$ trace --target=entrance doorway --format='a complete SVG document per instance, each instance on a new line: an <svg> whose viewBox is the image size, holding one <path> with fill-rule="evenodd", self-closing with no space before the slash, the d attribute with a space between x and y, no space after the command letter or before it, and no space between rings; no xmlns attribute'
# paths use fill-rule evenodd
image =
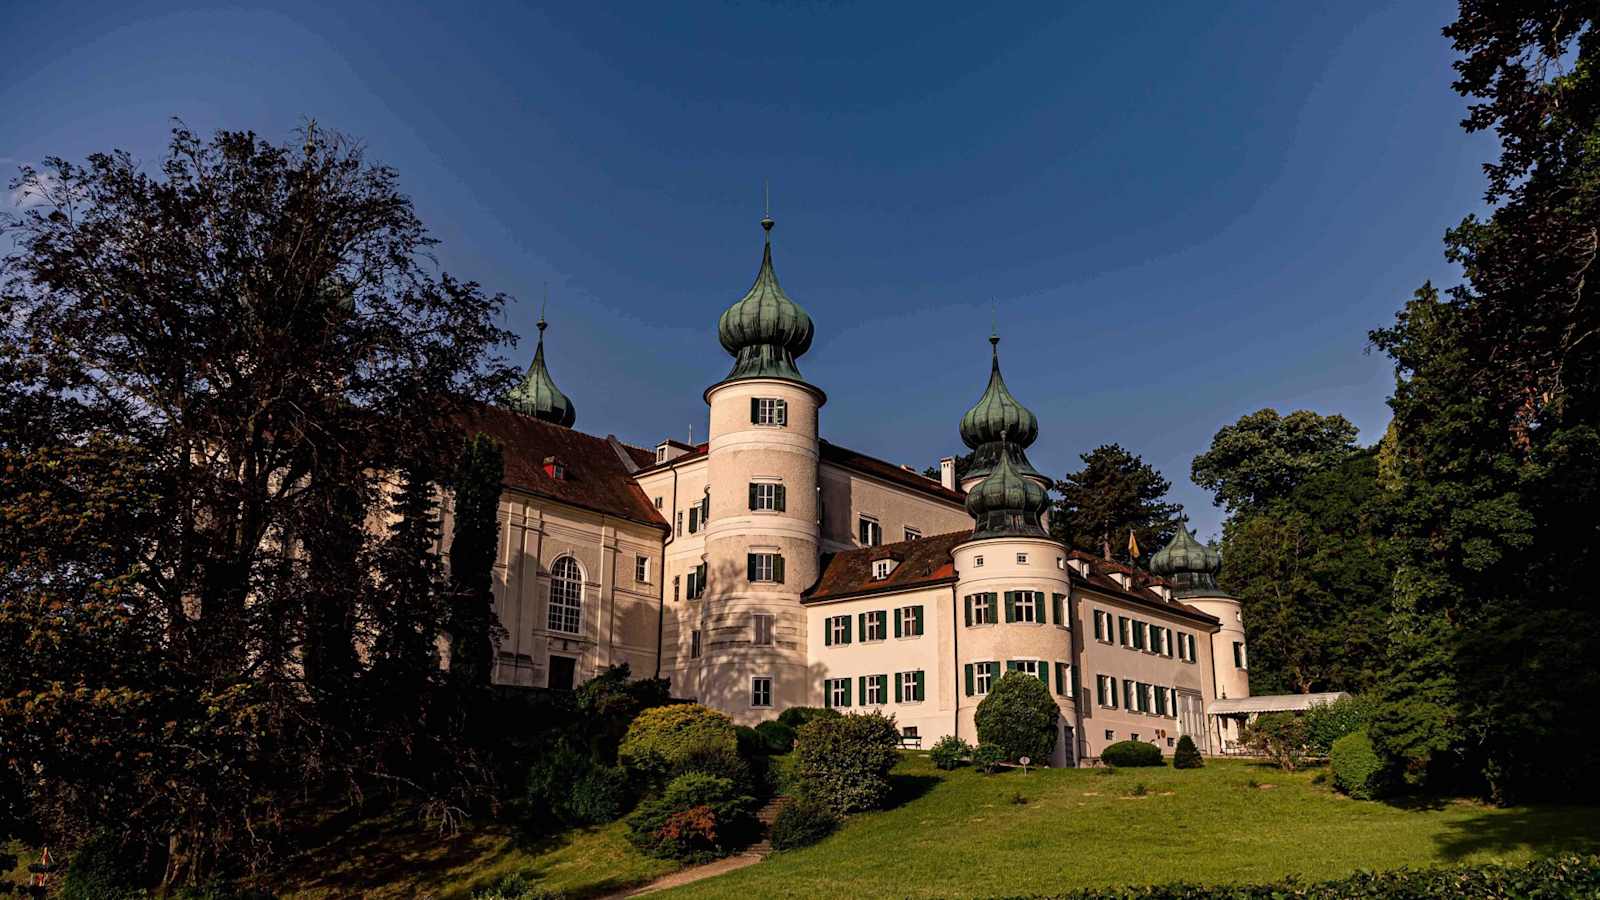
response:
<svg viewBox="0 0 1600 900"><path fill-rule="evenodd" d="M1077 757L1075 731L1072 725L1062 724L1061 733L1058 738L1058 746L1055 754L1056 760L1055 764L1066 767L1075 767Z"/></svg>
<svg viewBox="0 0 1600 900"><path fill-rule="evenodd" d="M1205 728L1201 694L1181 691L1178 694L1178 714L1180 733L1190 736L1201 753L1210 753L1209 742Z"/></svg>
<svg viewBox="0 0 1600 900"><path fill-rule="evenodd" d="M576 658L551 655L549 659L549 674L547 685L550 689L563 690L572 690L575 685L575 678Z"/></svg>

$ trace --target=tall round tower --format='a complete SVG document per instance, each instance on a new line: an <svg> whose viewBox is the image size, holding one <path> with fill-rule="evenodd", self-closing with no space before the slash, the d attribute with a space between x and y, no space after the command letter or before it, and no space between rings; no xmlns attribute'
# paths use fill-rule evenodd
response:
<svg viewBox="0 0 1600 900"><path fill-rule="evenodd" d="M710 411L708 466L710 514L706 527L707 589L704 597L701 702L726 711L739 723L755 723L788 706L810 704L811 685L807 670L806 617L799 598L818 578L820 528L818 510L818 411L827 398L821 390L805 382L794 362L812 344L813 324L806 312L783 293L773 269L770 235L774 222L770 217L761 220L766 236L763 257L755 282L743 298L723 313L719 322L719 342L735 359L731 373L704 392Z"/></svg>
<svg viewBox="0 0 1600 900"><path fill-rule="evenodd" d="M1217 578L1221 565L1221 556L1217 551L1198 542L1188 531L1186 523L1181 523L1178 531L1170 543L1152 556L1149 571L1173 584L1174 597L1220 620L1220 630L1212 635L1212 657L1217 699L1237 699L1249 697L1248 660L1240 601L1219 587Z"/></svg>

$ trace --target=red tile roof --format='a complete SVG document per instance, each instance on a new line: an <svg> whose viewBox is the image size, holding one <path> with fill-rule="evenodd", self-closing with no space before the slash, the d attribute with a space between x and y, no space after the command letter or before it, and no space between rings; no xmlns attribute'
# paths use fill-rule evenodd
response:
<svg viewBox="0 0 1600 900"><path fill-rule="evenodd" d="M577 507L664 529L669 527L628 471L609 439L565 428L495 406L478 405L460 416L458 424L465 433L485 433L502 443L504 459L504 483L508 487ZM640 466L654 462L653 452L617 443ZM564 466L564 477L557 480L544 472L544 459L553 455Z"/></svg>
<svg viewBox="0 0 1600 900"><path fill-rule="evenodd" d="M938 481L904 469L891 463L848 449L825 440L820 440L820 452L822 461L898 484L955 504L964 504L965 494L958 490L947 489Z"/></svg>

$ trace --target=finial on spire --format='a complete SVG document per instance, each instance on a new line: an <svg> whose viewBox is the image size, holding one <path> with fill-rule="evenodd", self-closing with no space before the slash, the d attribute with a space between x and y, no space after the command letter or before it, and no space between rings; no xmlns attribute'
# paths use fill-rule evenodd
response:
<svg viewBox="0 0 1600 900"><path fill-rule="evenodd" d="M770 214L770 181L764 178L764 213L761 224L768 237L770 241L770 232L775 224Z"/></svg>
<svg viewBox="0 0 1600 900"><path fill-rule="evenodd" d="M989 340L993 348L993 352L997 355L997 347L999 340L997 321L998 320L997 301L992 301L991 322L991 334Z"/></svg>
<svg viewBox="0 0 1600 900"><path fill-rule="evenodd" d="M536 327L540 333L541 342L543 333L547 327L545 315L548 304L548 282L544 283L544 294L539 317L536 323Z"/></svg>

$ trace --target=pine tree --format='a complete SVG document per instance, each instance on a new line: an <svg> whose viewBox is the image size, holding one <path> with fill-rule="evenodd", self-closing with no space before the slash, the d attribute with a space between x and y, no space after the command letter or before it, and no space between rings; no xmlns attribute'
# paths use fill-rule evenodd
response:
<svg viewBox="0 0 1600 900"><path fill-rule="evenodd" d="M1178 769L1203 768L1204 761L1194 741L1188 734L1181 735L1176 746L1173 761L1173 768Z"/></svg>
<svg viewBox="0 0 1600 900"><path fill-rule="evenodd" d="M1054 485L1060 497L1050 518L1051 534L1076 549L1099 554L1109 545L1116 557L1126 559L1128 533L1132 530L1146 555L1166 544L1175 535L1181 506L1165 501L1172 484L1140 457L1115 444L1101 446L1079 457L1084 465Z"/></svg>
<svg viewBox="0 0 1600 900"><path fill-rule="evenodd" d="M498 509L503 477L503 461L500 446L486 435L477 434L466 441L454 476L454 527L449 552L452 591L450 621L452 678L462 685L488 685L492 676L493 658L499 627L493 608L492 577L499 535Z"/></svg>

